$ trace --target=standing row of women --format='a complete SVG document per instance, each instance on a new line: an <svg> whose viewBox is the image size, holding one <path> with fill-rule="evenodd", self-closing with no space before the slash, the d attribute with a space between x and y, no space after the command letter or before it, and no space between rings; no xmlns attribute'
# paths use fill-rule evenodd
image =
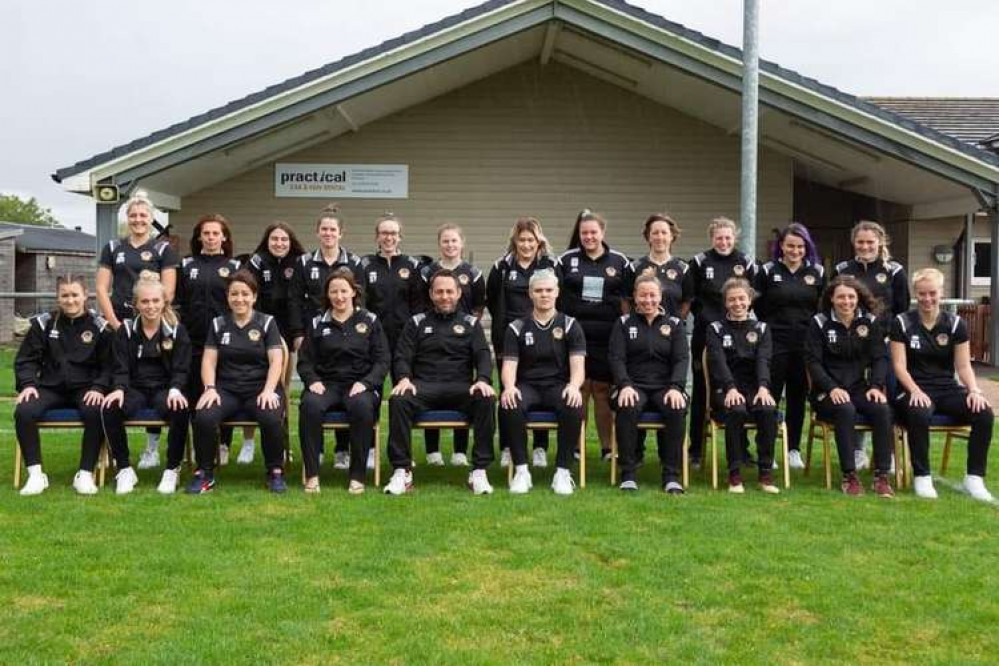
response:
<svg viewBox="0 0 999 666"><path fill-rule="evenodd" d="M838 281L820 312L818 306L826 279L807 229L794 223L782 231L773 261L758 266L734 248L738 230L730 220L716 219L708 228L712 247L689 264L670 255L678 225L666 215L650 215L642 231L649 245L649 255L632 263L605 243L606 220L586 210L577 219L568 251L557 259L548 253L540 224L533 217L519 220L511 233L508 253L497 261L487 279L461 259L462 231L452 224L440 228L441 259L435 265L400 254L401 223L390 215L378 221L375 232L380 252L360 259L340 246L342 219L336 209L326 209L317 221L320 249L294 256L302 248L287 225L271 225L242 275L234 281L239 264L233 257L229 224L220 215L198 220L191 242L192 255L180 262L165 243L149 240L152 205L140 199L128 203L129 237L111 243L102 255L97 298L106 316L92 319L102 336L114 331L125 339L119 346L150 364L164 346L189 346L193 370L183 387L172 385L163 397L148 392L166 376L175 384L174 367L163 367L138 383L148 393L128 403L123 386L96 382L83 396L70 396L87 408L123 409L122 417L142 407L161 404L167 411L180 413L189 399L203 409L223 406L216 380L222 358L235 362L240 374L253 366L262 385L254 396L242 385L222 411L285 413L279 380L282 338L293 349L313 344L303 353L298 371L320 373L305 386L310 410L326 406L330 382L345 390L340 402L369 391L368 406L354 410L358 433L377 410L381 385L373 380L383 366L386 372L397 339L409 316L427 308L429 279L439 269L451 270L461 290L460 309L476 318L488 307L493 315L493 344L499 354L509 325L523 320L537 308L529 291L531 276L550 269L558 282L558 309L577 323L587 342L584 376L579 388L584 408L592 400L603 450L609 451L612 406L619 408L617 416L649 399L643 392L665 391L674 409L687 409L685 387L651 385L680 371L671 366L637 373L642 383L630 385L620 351L610 349L621 318L633 308L638 318L625 329L629 341L638 339L660 314L681 323L658 322L660 331L681 329L688 310L696 314L689 358L693 365L690 454L697 465L703 440L703 411L711 404L729 419L755 418L759 426L758 460L761 484L767 484L772 448L767 451L769 408L771 413L786 386L791 449L797 452L810 370L817 410L825 399L832 405L825 414L848 412L846 403L877 421L876 409L891 395L886 358L868 350L871 372L855 369L871 387L858 394L856 385L829 387L833 372L822 378L811 331L824 316L821 326L841 325L847 316L834 308L838 291L855 292L856 337L884 342L889 317L879 311L885 302L900 307L908 302L908 288L903 269L886 258L887 239L877 223L862 222L854 230L855 260L837 265L837 272L858 278ZM329 357L348 347L349 334L379 331L389 358L369 357L367 382L340 372L362 351L363 344L332 364ZM269 484L283 490L282 468L274 452L284 450L283 433L272 422L261 424ZM370 456L370 448L349 435L338 444L337 466L349 467L358 484L364 473L358 455ZM738 468L749 455L736 420L730 442L730 487L741 487ZM199 491L211 489L214 449L205 435L199 448ZM322 449L320 436L302 430L303 443L308 439L307 472L317 471ZM622 464L626 482L641 458L641 438L635 437L634 463L622 433ZM160 489L176 487L176 443L168 447L168 465ZM875 478L887 475L882 453L886 449L875 427ZM125 491L134 485L134 471L119 457L119 485ZM659 435L661 453L671 452L678 438L669 428ZM535 440L534 466L547 464L544 439ZM701 363L706 357L714 382L709 404ZM516 440L501 417L501 448ZM457 438L452 464L465 464L463 445ZM144 311L142 301L162 299L160 323L149 303ZM439 451L428 441L428 462L443 464ZM264 362L243 367L239 363L264 350ZM851 336L827 331L824 340L834 344ZM104 429L118 430L117 416L105 414ZM88 458L81 464L80 486L87 486ZM40 477L29 472L28 491L41 486ZM181 327L171 320L171 287ZM878 293L868 303L864 284L870 283ZM182 345L157 337L187 335ZM650 310L654 282L660 303ZM852 466L843 461L845 489ZM370 310L360 310L355 302L363 296ZM800 466L800 456L792 453L791 466ZM664 488L674 479L664 470ZM864 360L842 361L863 368ZM254 308L271 310L261 318Z"/></svg>

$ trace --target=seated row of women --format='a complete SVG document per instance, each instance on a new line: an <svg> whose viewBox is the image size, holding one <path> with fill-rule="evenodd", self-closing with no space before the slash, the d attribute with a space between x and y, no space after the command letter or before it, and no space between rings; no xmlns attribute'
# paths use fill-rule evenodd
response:
<svg viewBox="0 0 999 666"><path fill-rule="evenodd" d="M220 425L235 416L259 424L269 489L286 491L284 468L286 397L282 383L288 353L273 317L255 311L258 283L250 272L240 269L226 278L227 313L209 322L201 362L192 366L190 337L168 307L162 282L148 275L134 285L135 316L113 332L105 319L86 309L87 291L82 278L60 280L57 311L34 318L15 362L18 389L15 427L29 473L21 494L39 494L49 483L42 470L38 423L48 409L66 405L81 410L84 428L81 462L73 486L81 494L97 493L93 473L104 434L118 468L116 491L127 494L137 485L124 425L143 409L154 409L170 426L167 465L157 490L176 492L188 424L191 420L197 468L186 491L201 494L214 488ZM447 404L465 407L476 434L475 464L468 483L477 495L492 492L485 473L493 457L494 396L489 350L479 321L458 308L461 282L458 274L442 268L429 279L430 309L405 323L393 360L380 318L359 305L362 290L349 269L339 269L326 278L322 313L312 318L303 337L297 368L304 384L299 425L307 492L318 492L323 413L333 408L348 412L350 454L349 491L364 492L365 466L385 379L392 365L394 386L390 400L389 458L394 470L385 492L398 495L413 488L409 433L414 411ZM894 495L888 477L894 412L908 430L918 495L934 497L928 462L929 427L935 412L971 426L965 490L978 499L990 499L984 480L993 416L971 371L967 328L960 318L939 309L942 274L929 268L912 279L918 308L889 320L879 313L879 304L859 280L843 275L831 280L806 334L805 354L815 415L834 424L845 494L862 494L851 443L858 414L872 428L874 445L874 491L885 498ZM571 460L581 425L587 339L575 319L555 309L560 287L554 271L539 270L528 281L532 312L506 326L502 348L500 411L501 447L510 446L515 471L510 492L527 492L533 484L526 462L525 420L528 410L554 410L559 420L559 450L552 488L559 494L572 493ZM621 490L637 490L640 413L659 412L664 428L657 435L664 492L682 494L680 475L690 353L684 321L662 309L662 283L654 276L637 276L633 288L634 311L614 321L607 350L622 472ZM755 291L746 279L730 278L721 288L725 315L710 325L705 338L712 417L724 423L730 492L742 492L743 432L748 421L756 425L758 480L763 492L779 492L771 472L778 414L771 387L772 329L751 314ZM893 396L889 391L886 334L891 341L891 358L900 388Z"/></svg>

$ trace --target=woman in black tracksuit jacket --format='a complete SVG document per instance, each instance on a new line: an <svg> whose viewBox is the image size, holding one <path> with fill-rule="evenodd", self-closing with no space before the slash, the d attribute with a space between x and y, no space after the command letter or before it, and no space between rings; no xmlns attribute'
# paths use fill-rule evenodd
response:
<svg viewBox="0 0 999 666"><path fill-rule="evenodd" d="M643 410L659 412L665 423L664 436L657 438L662 469L662 490L670 494L680 494L684 492L680 477L685 416L688 402L686 394L686 376L689 366L689 351L684 323L678 318L667 314L660 306L662 296L660 282L655 276L640 276L635 282L633 295L635 311L618 319L612 330L609 347L609 360L614 379L614 389L611 398L616 406L616 430L622 469L621 490L636 490L638 419Z"/></svg>
<svg viewBox="0 0 999 666"><path fill-rule="evenodd" d="M707 358L711 389L711 408L718 419L724 422L729 492L744 493L740 469L743 462L744 426L750 420L756 422L759 482L764 493L775 494L779 492L771 473L777 426L776 403L769 390L772 343L770 327L752 317L750 311L755 294L748 281L742 278L730 278L720 290L726 310L725 316L711 323L707 331Z"/></svg>
<svg viewBox="0 0 999 666"><path fill-rule="evenodd" d="M310 322L300 350L298 369L305 389L302 393L299 420L300 441L305 469L305 492L319 492L319 451L323 435L322 427L324 414L332 408L346 411L349 424L351 454L348 491L353 495L364 491L366 453L373 447L373 426L378 414L380 396L391 359L387 341L379 319L368 310L358 307L359 293L353 274L349 269L342 268L331 273L327 280L324 312Z"/></svg>
<svg viewBox="0 0 999 666"><path fill-rule="evenodd" d="M739 231L737 225L730 219L721 217L713 220L708 226L708 234L712 248L695 256L690 263L694 295L692 310L694 314L694 326L691 339L691 356L693 389L689 428L690 436L689 448L691 465L696 468L700 466L704 436L704 424L707 401L703 372L702 360L706 344L708 326L725 317L725 306L721 288L732 276L754 282L757 268L755 263L735 247Z"/></svg>
<svg viewBox="0 0 999 666"><path fill-rule="evenodd" d="M14 415L16 433L29 477L21 491L22 496L40 494L48 485L47 476L43 473L38 422L47 410L62 407L79 409L84 423L79 471L74 479L74 489L83 494L94 494L98 490L93 481L93 472L98 460L102 435L101 428L100 407L111 380L112 332L106 320L86 308L87 292L85 279L80 275L69 278L58 278L57 285L58 309L32 318L28 332L19 349L14 363L17 397Z"/></svg>
<svg viewBox="0 0 999 666"><path fill-rule="evenodd" d="M857 477L853 446L856 418L859 414L866 418L873 430L875 469L874 491L881 497L893 497L888 477L891 460L892 416L885 389L888 363L884 323L879 315L880 305L861 282L848 275L834 277L824 292L819 312L813 318L806 337L805 356L812 387L812 399L817 416L834 424L837 449L843 474L842 491L849 495L862 495L863 489Z"/></svg>
<svg viewBox="0 0 999 666"><path fill-rule="evenodd" d="M132 319L126 319L115 333L112 389L103 402L104 426L111 448L127 460L129 453L125 422L141 411L150 409L169 424L167 462L158 490L164 494L172 494L176 490L180 466L183 458L189 421L189 404L185 392L188 388L191 359L191 345L186 330L178 322L166 302L164 286L157 280L142 279L136 284L134 292L135 309L139 315ZM129 492L136 480L132 478L119 478L119 492Z"/></svg>
<svg viewBox="0 0 999 666"><path fill-rule="evenodd" d="M792 222L779 233L773 260L760 266L756 281L757 294L754 311L759 319L770 324L773 340L773 354L771 364L772 394L779 405L783 394L786 404L786 420L789 438L789 467L803 470L804 465L800 455L800 443L804 420L808 385L804 356L804 341L812 316L816 313L826 280L825 271L819 260L814 243L805 226Z"/></svg>

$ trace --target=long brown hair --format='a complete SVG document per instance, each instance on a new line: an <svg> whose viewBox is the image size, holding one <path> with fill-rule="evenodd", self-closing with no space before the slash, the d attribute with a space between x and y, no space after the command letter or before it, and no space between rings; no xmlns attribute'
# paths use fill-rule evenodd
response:
<svg viewBox="0 0 999 666"><path fill-rule="evenodd" d="M231 258L233 255L233 241L228 220L223 215L216 213L203 215L194 226L190 243L190 247L192 256L200 255L202 251L202 243L200 238L200 234L203 226L208 223L216 223L220 225L222 229L224 238L222 245L222 252L224 256Z"/></svg>
<svg viewBox="0 0 999 666"><path fill-rule="evenodd" d="M289 257L296 257L305 253L304 248L290 225L283 221L276 221L266 227L259 243L253 253L260 254L269 253L269 237L274 231L279 229L285 231L289 237Z"/></svg>
<svg viewBox="0 0 999 666"><path fill-rule="evenodd" d="M882 313L883 306L880 300L875 297L867 287L853 276L847 275L838 275L830 281L822 295L820 306L820 312L829 312L833 310L832 300L836 288L842 286L853 289L858 297L858 307L879 317Z"/></svg>
<svg viewBox="0 0 999 666"><path fill-rule="evenodd" d="M578 214L568 242L567 249L575 249L580 247L579 233L581 224L585 222L592 221L597 222L602 231L606 232L606 228L607 224L605 218L601 215L588 209L584 209Z"/></svg>
<svg viewBox="0 0 999 666"><path fill-rule="evenodd" d="M329 274L324 282L321 300L321 305L324 312L333 308L328 293L330 284L333 280L338 279L345 281L354 291L353 305L355 309L361 306L363 299L363 293L357 282L352 270L346 267L338 267Z"/></svg>

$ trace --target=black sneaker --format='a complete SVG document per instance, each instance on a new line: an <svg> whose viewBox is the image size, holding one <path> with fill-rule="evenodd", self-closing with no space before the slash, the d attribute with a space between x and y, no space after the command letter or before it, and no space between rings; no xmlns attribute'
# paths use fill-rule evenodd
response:
<svg viewBox="0 0 999 666"><path fill-rule="evenodd" d="M205 474L202 470L198 470L186 488L186 493L191 494L202 494L211 492L215 484L214 476L211 474Z"/></svg>
<svg viewBox="0 0 999 666"><path fill-rule="evenodd" d="M284 493L288 489L284 477L283 472L279 470L274 470L268 474L267 486L270 491L274 493Z"/></svg>

